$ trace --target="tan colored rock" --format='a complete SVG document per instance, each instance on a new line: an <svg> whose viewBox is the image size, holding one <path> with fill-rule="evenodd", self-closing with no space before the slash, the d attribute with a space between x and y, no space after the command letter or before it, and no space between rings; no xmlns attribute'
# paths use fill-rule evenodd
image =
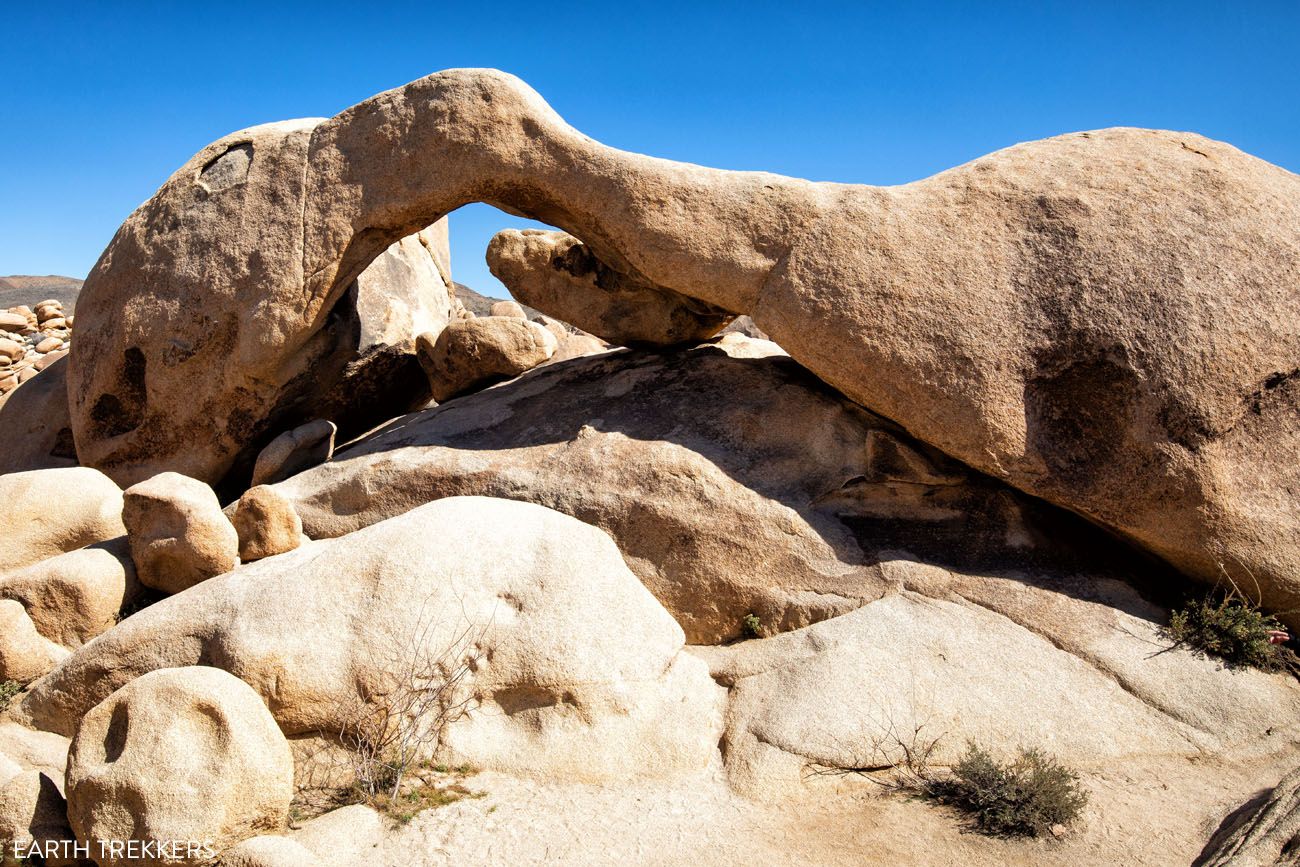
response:
<svg viewBox="0 0 1300 867"><path fill-rule="evenodd" d="M1034 560L1057 564L1064 572L1082 557L1117 551L1110 539L1074 547L1067 541L1092 529L951 462L831 390L769 343L733 335L715 345L653 353L622 351L543 368L523 379L396 421L353 444L334 461L275 486L293 503L310 538L337 537L442 496L483 495L525 500L566 512L611 534L632 570L681 624L691 643L714 643L739 637L746 615L756 614L768 632L786 631L855 609L890 588L877 564L887 553L902 550L969 569L1022 568Z"/></svg>
<svg viewBox="0 0 1300 867"><path fill-rule="evenodd" d="M134 680L91 709L80 722L69 752L67 776L68 817L78 838L97 848L98 841L130 840L159 841L206 841L216 853L243 839L283 827L293 793L293 761L289 746L257 693L239 679L217 668L194 666L153 671ZM169 858L157 863L194 864L210 862L211 853L196 852L194 857ZM105 867L138 863L112 855L96 859Z"/></svg>
<svg viewBox="0 0 1300 867"><path fill-rule="evenodd" d="M61 316L48 319L40 323L40 330L46 333L54 331L66 329L68 326L66 320Z"/></svg>
<svg viewBox="0 0 1300 867"><path fill-rule="evenodd" d="M45 354L56 350L63 346L64 341L57 337L49 337L36 344L35 350L40 353Z"/></svg>
<svg viewBox="0 0 1300 867"><path fill-rule="evenodd" d="M123 505L122 492L109 478L92 468L71 467L0 474L0 501L6 508L5 531L0 537L0 566L7 569L16 569L62 553L114 538L125 533L121 517Z"/></svg>
<svg viewBox="0 0 1300 867"><path fill-rule="evenodd" d="M232 519L239 538L239 556L242 562L249 562L293 550L302 543L302 524L291 503L273 488L260 484L246 492L239 500Z"/></svg>
<svg viewBox="0 0 1300 867"><path fill-rule="evenodd" d="M331 422L323 419L317 419L285 432L274 439L258 454L252 477L252 485L271 484L322 463L329 461L332 457L337 426Z"/></svg>
<svg viewBox="0 0 1300 867"><path fill-rule="evenodd" d="M575 334L561 322L548 316L539 315L532 317L532 320L547 329L556 339L557 343L562 343L567 339Z"/></svg>
<svg viewBox="0 0 1300 867"><path fill-rule="evenodd" d="M27 317L20 313L11 310L9 311L0 311L0 330L15 332L20 331L27 326L28 322Z"/></svg>
<svg viewBox="0 0 1300 867"><path fill-rule="evenodd" d="M32 365L37 371L42 371L53 365L56 361L67 356L69 350L65 349L53 351L35 360Z"/></svg>
<svg viewBox="0 0 1300 867"><path fill-rule="evenodd" d="M0 753L19 766L21 771L36 770L51 778L61 790L67 761L67 753L70 742L68 738L51 732L34 730L12 721L2 721L0 725Z"/></svg>
<svg viewBox="0 0 1300 867"><path fill-rule="evenodd" d="M223 867L322 867L320 858L302 845L289 838L276 835L262 835L245 840L222 853L220 862Z"/></svg>
<svg viewBox="0 0 1300 867"><path fill-rule="evenodd" d="M724 752L733 785L759 798L782 799L806 787L808 768L884 768L905 762L904 750L923 748L937 740L931 759L938 767L954 762L970 740L1007 755L1021 745L1037 745L1076 769L1099 769L1143 757L1229 758L1245 742L1262 751L1282 748L1295 724L1291 708L1300 709L1300 687L1292 680L1255 671L1231 671L1184 648L1171 648L1157 626L1159 615L1131 589L1117 582L1071 578L1026 585L1024 577L961 575L902 559L885 564L903 589L851 613L778 637L695 651L709 661L714 678L731 688Z"/></svg>
<svg viewBox="0 0 1300 867"><path fill-rule="evenodd" d="M177 473L160 473L125 490L122 516L139 580L143 585L170 593L178 593L200 582L233 569L238 563L239 540L235 529L223 513L215 493L205 484Z"/></svg>
<svg viewBox="0 0 1300 867"><path fill-rule="evenodd" d="M1300 769L1284 777L1260 803L1258 798L1242 806L1246 815L1229 816L1225 824L1235 818L1237 822L1226 825L1210 842L1196 863L1205 867L1273 867L1295 861L1291 855L1300 841Z"/></svg>
<svg viewBox="0 0 1300 867"><path fill-rule="evenodd" d="M428 378L434 398L440 402L514 377L548 360L556 350L556 340L550 332L536 323L513 317L491 316L453 322L434 339L429 335L421 335L417 340L417 353Z"/></svg>
<svg viewBox="0 0 1300 867"><path fill-rule="evenodd" d="M392 243L471 200L483 200L558 226L581 240L604 277L752 318L755 324L822 379L956 459L1120 533L1202 581L1259 582L1270 607L1300 610L1300 509L1296 509L1300 348L1300 298L1291 290L1300 264L1300 180L1294 174L1192 133L1123 129L1078 133L1009 148L918 182L892 188L808 182L763 173L722 171L634 155L603 146L569 126L530 87L493 70L450 70L373 97L335 117L262 142L252 171L233 172L227 196L200 195L203 171L245 166L254 130L204 149L124 226L84 288L81 328L95 370L72 368L73 429L92 466L133 465L165 425L143 423L143 344L117 316L162 287L202 283L203 297L222 298L257 249L274 249L285 261L267 270L284 278L238 284L278 316L249 317L269 334L302 334L294 322L319 322L371 260ZM149 362L150 388L179 444L216 418L248 418L212 400L229 389L214 376L161 378L159 359ZM226 451L191 447L195 467L221 466ZM179 250L221 250L200 268ZM268 405L261 386L249 390L248 406ZM236 363L203 369L253 370L236 350ZM304 350L289 354L311 370L316 357ZM567 281L566 297L584 293L585 280ZM213 303L175 306L213 316ZM583 326L559 309L541 311ZM176 229L150 234L174 216ZM546 282L535 272L520 284Z"/></svg>
<svg viewBox="0 0 1300 867"><path fill-rule="evenodd" d="M661 289L640 279L621 274L600 262L583 243L563 232L529 229L501 231L493 238L486 253L491 272L523 301L617 345L654 346L703 340L719 332L735 316L726 311Z"/></svg>
<svg viewBox="0 0 1300 867"><path fill-rule="evenodd" d="M40 359L35 366L47 370L44 374L25 383L0 406L0 434L4 439L6 448L0 449L0 474L76 466L77 462L68 413L66 379L67 364L54 359L46 363L55 352Z"/></svg>
<svg viewBox="0 0 1300 867"><path fill-rule="evenodd" d="M29 684L52 669L62 660L68 656L68 650L40 635L21 603L10 599L0 599L0 681L12 680L22 684Z"/></svg>
<svg viewBox="0 0 1300 867"><path fill-rule="evenodd" d="M39 634L50 641L68 648L78 647L112 627L140 593L140 589L126 539L121 538L58 555L14 571L0 571L0 597L20 602Z"/></svg>
<svg viewBox="0 0 1300 867"><path fill-rule="evenodd" d="M20 370L18 374L18 383L21 384L26 382L36 375L38 371L29 366Z"/></svg>
<svg viewBox="0 0 1300 867"><path fill-rule="evenodd" d="M449 670L474 659L473 676L460 681L449 699L467 701L468 714L453 721L441 741L446 760L574 780L605 781L636 776L666 776L705 768L715 753L720 723L717 689L699 661L683 653L683 632L629 570L608 535L567 516L527 503L466 496L439 501L341 539L312 543L283 555L252 564L146 608L82 649L23 698L22 711L41 726L63 732L112 690L156 668L215 661L258 690L287 735L335 731L353 716L358 701L382 701L404 688L398 674L441 659ZM78 798L70 791L74 822Z"/></svg>
<svg viewBox="0 0 1300 867"><path fill-rule="evenodd" d="M87 281L78 300L77 345L70 372L71 411L84 459L128 485L164 471L177 471L216 485L233 472L241 489L257 453L271 434L314 417L332 418L351 436L411 407L426 386L409 347L362 344L365 336L407 316L413 292L390 304L359 286L360 267L329 297L310 302L304 294L301 220L305 163L315 119L263 125L229 135L201 151L128 219ZM436 220L379 244L366 259L416 254L424 260L408 269L396 264L378 282L425 273L446 251L398 243ZM373 328L360 311L370 297L386 320Z"/></svg>
<svg viewBox="0 0 1300 867"><path fill-rule="evenodd" d="M54 780L39 771L31 770L19 774L0 786L0 844L6 855L11 856L17 851L28 852L39 844L39 851L66 852L69 857L54 857L36 862L53 867L79 864L73 855L74 837L66 817L66 802Z"/></svg>
<svg viewBox="0 0 1300 867"><path fill-rule="evenodd" d="M556 351L547 363L552 364L608 351L611 347L603 341L598 338L588 334L570 334L558 342Z"/></svg>
<svg viewBox="0 0 1300 867"><path fill-rule="evenodd" d="M516 302L512 300L502 300L493 303L490 309L490 315L495 316L508 317L524 319L528 318L522 307Z"/></svg>
<svg viewBox="0 0 1300 867"><path fill-rule="evenodd" d="M0 355L8 359L13 363L23 358L26 353L25 347L19 342L6 338L0 337Z"/></svg>

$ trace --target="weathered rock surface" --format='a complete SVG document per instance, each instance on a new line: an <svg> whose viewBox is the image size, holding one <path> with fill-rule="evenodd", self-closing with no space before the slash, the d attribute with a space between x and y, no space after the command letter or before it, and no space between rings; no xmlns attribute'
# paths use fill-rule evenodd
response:
<svg viewBox="0 0 1300 867"><path fill-rule="evenodd" d="M90 468L72 467L0 474L0 501L6 509L5 530L0 535L0 569L15 569L70 551L120 536L125 532L122 520L123 492L104 474Z"/></svg>
<svg viewBox="0 0 1300 867"><path fill-rule="evenodd" d="M781 798L799 791L809 769L882 769L903 761L903 752L939 740L932 761L951 765L972 741L1012 753L1018 745L1039 745L1074 767L1096 767L1147 756L1226 757L1250 743L1250 750L1282 752L1299 727L1300 687L1292 677L1223 669L1221 665L1171 644L1159 631L1165 614L1121 582L1081 575L966 575L900 558L883 565L899 591L848 614L767 640L694 650L709 661L715 679L731 688L725 748L732 784L757 797Z"/></svg>
<svg viewBox="0 0 1300 867"><path fill-rule="evenodd" d="M120 538L59 555L13 571L0 570L0 597L14 600L22 605L37 631L46 639L69 648L78 647L113 626L138 596L140 589L126 539Z"/></svg>
<svg viewBox="0 0 1300 867"><path fill-rule="evenodd" d="M1287 867L1296 863L1296 851L1300 838L1300 769L1285 776L1273 790L1243 806L1240 815L1230 817L1196 861L1197 867Z"/></svg>
<svg viewBox="0 0 1300 867"><path fill-rule="evenodd" d="M229 135L201 151L125 222L87 279L79 299L78 336L87 335L83 351L72 356L69 374L73 426L85 464L101 468L126 485L169 469L215 484L232 471L245 477L258 450L274 432L320 416L361 430L419 403L409 390L424 387L409 346L364 343L371 336L387 341L408 317L413 328L436 328L452 302L437 262L447 263L443 230L403 243L425 225L384 242L368 259L382 259L364 281L361 267L331 297L312 300L304 287L301 220L309 142L318 119L262 125Z"/></svg>
<svg viewBox="0 0 1300 867"><path fill-rule="evenodd" d="M220 862L223 867L321 867L321 861L317 855L293 840L286 837L275 835L263 835L245 840L222 853Z"/></svg>
<svg viewBox="0 0 1300 867"><path fill-rule="evenodd" d="M288 745L259 695L242 681L217 668L194 666L152 671L130 682L90 710L80 722L69 751L67 777L68 816L77 837L98 851L97 841L208 841L216 852L261 832L277 830L284 826L293 792L293 759ZM196 864L209 861L200 848L195 857L167 858L155 863ZM103 866L138 863L112 856L97 858Z"/></svg>
<svg viewBox="0 0 1300 867"><path fill-rule="evenodd" d="M12 680L21 684L29 684L53 668L68 655L68 650L42 636L20 602L9 599L0 599L0 681Z"/></svg>
<svg viewBox="0 0 1300 867"><path fill-rule="evenodd" d="M235 528L223 513L216 495L208 485L178 473L164 472L126 489L122 516L139 581L146 586L175 594L204 580L234 569L238 562L239 540Z"/></svg>
<svg viewBox="0 0 1300 867"><path fill-rule="evenodd" d="M573 519L531 504L475 497L442 500L340 539L310 544L276 558L260 561L155 604L83 647L23 697L22 711L41 727L67 732L89 708L115 689L156 668L215 663L253 686L287 734L339 731L360 702L394 694L397 673L432 662L454 668L467 655L475 660L473 676L462 683L470 713L452 722L441 742L451 761L580 779L614 779L703 767L715 752L720 724L717 689L700 661L682 653L684 634L624 564L608 536Z"/></svg>
<svg viewBox="0 0 1300 867"><path fill-rule="evenodd" d="M450 324L437 335L420 335L417 339L417 354L427 376L434 399L440 402L512 378L545 362L555 354L557 343L555 337L542 325L512 316L490 316L458 321Z"/></svg>
<svg viewBox="0 0 1300 867"><path fill-rule="evenodd" d="M0 434L4 439L4 448L0 450L0 474L76 466L77 460L68 411L66 379L67 361L63 358L50 363L41 376L32 378L10 393L0 406Z"/></svg>
<svg viewBox="0 0 1300 867"><path fill-rule="evenodd" d="M66 816L66 803L55 781L47 775L35 770L23 772L0 785L0 843L6 855L12 857L15 851L27 852L37 843L43 851L52 844L58 852L63 848L58 844L67 840L67 851L71 855L74 837ZM65 865L78 865L74 857L54 857L36 862L49 867L61 867Z"/></svg>
<svg viewBox="0 0 1300 867"><path fill-rule="evenodd" d="M378 95L326 121L256 128L206 147L124 226L86 283L80 325L96 370L71 368L74 431L89 463L135 474L150 455L193 450L191 473L210 477L225 463L228 447L192 449L196 422L230 417L232 428L259 416L266 388L252 385L237 408L212 399L237 389L159 372L180 358L147 359L136 333L167 310L150 286L201 286L205 298L243 294L235 305L178 305L219 319L264 303L222 365L194 356L207 369L261 373L271 360L309 371L317 358L306 346L316 326L367 264L394 242L468 201L481 200L555 224L579 239L609 272L737 314L745 313L804 365L849 396L963 462L1122 533L1201 580L1256 578L1273 608L1300 608L1297 486L1299 425L1300 297L1292 291L1300 261L1300 178L1228 146L1186 133L1120 129L1074 134L1009 148L914 184L888 188L805 182L762 173L719 171L616 151L572 129L520 80L491 70L451 70ZM147 416L142 386L145 369L174 436ZM258 271L236 280L212 276L243 273L253 249L268 249Z"/></svg>
<svg viewBox="0 0 1300 867"><path fill-rule="evenodd" d="M500 316L524 319L528 318L522 306L512 300L501 300L493 303L490 309L489 316Z"/></svg>
<svg viewBox="0 0 1300 867"><path fill-rule="evenodd" d="M238 535L240 561L249 562L289 551L299 546L302 540L302 523L289 501L274 489L263 484L248 490L239 500L231 520Z"/></svg>
<svg viewBox="0 0 1300 867"><path fill-rule="evenodd" d="M280 481L306 469L328 461L332 457L337 427L334 423L323 419L317 419L285 432L274 439L258 454L252 477L252 484L256 486Z"/></svg>
<svg viewBox="0 0 1300 867"><path fill-rule="evenodd" d="M662 289L640 279L621 274L601 263L581 241L562 232L527 229L502 231L493 238L486 255L491 270L517 298L616 345L655 346L703 340L721 331L735 316L727 311Z"/></svg>
<svg viewBox="0 0 1300 867"><path fill-rule="evenodd" d="M766 632L784 631L853 610L891 587L877 564L900 550L965 569L1011 568L1042 558L1064 569L1072 560L1071 536L1089 538L1088 527L938 455L883 420L835 393L769 343L732 335L715 345L658 354L623 351L544 368L512 383L401 419L356 443L334 461L274 486L293 503L310 538L340 536L439 497L474 494L532 501L565 512L610 533L630 566L684 628L691 643L713 643L739 636L745 616L756 614Z"/></svg>

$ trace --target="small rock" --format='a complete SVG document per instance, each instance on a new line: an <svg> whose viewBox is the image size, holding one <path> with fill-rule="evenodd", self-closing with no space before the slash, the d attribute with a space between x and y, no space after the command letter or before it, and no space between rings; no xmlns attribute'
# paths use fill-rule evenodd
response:
<svg viewBox="0 0 1300 867"><path fill-rule="evenodd" d="M39 324L42 331L49 331L59 329L63 329L67 327L67 320L60 315L59 317L49 319Z"/></svg>
<svg viewBox="0 0 1300 867"><path fill-rule="evenodd" d="M523 319L527 319L526 314L521 305L514 301L510 300L502 300L492 304L490 308L490 315Z"/></svg>
<svg viewBox="0 0 1300 867"><path fill-rule="evenodd" d="M122 515L138 577L142 584L172 594L180 592L207 579L234 569L238 562L239 540L234 527L223 513L215 493L207 484L175 472L164 472L125 490Z"/></svg>
<svg viewBox="0 0 1300 867"><path fill-rule="evenodd" d="M26 349L22 343L8 338L0 338L0 355L8 358L13 361L20 359L26 354Z"/></svg>
<svg viewBox="0 0 1300 867"><path fill-rule="evenodd" d="M43 354L58 350L63 344L63 340L58 337L52 336L38 342L35 347L36 351Z"/></svg>
<svg viewBox="0 0 1300 867"><path fill-rule="evenodd" d="M331 459L337 427L334 423L323 419L316 419L284 433L272 440L258 455L251 480L254 486L278 482Z"/></svg>
<svg viewBox="0 0 1300 867"><path fill-rule="evenodd" d="M232 521L239 538L239 557L246 562L256 560L293 550L301 544L302 534L302 523L289 500L273 488L264 485L260 485L247 490L239 501Z"/></svg>
<svg viewBox="0 0 1300 867"><path fill-rule="evenodd" d="M64 357L68 354L68 350L66 348L51 352L39 358L33 362L33 366L36 370L40 371L45 369L58 360Z"/></svg>
<svg viewBox="0 0 1300 867"><path fill-rule="evenodd" d="M0 312L0 329L8 331L20 330L24 328L29 324L26 316L12 312Z"/></svg>

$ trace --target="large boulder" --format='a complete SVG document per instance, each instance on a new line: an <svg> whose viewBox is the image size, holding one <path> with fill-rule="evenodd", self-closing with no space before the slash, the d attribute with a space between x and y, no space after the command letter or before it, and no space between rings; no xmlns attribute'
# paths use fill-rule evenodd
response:
<svg viewBox="0 0 1300 867"><path fill-rule="evenodd" d="M0 450L0 474L76 466L77 460L70 424L66 383L67 359L62 357L49 364L41 375L33 377L12 392L0 406L0 434L6 446Z"/></svg>
<svg viewBox="0 0 1300 867"><path fill-rule="evenodd" d="M561 511L608 531L637 575L682 625L691 643L714 643L739 636L746 616L755 615L767 633L794 629L856 608L890 588L878 564L898 550L970 570L1014 568L1044 558L1064 569L1084 555L1122 550L1110 540L1093 540L1085 523L1030 500L937 454L892 425L831 390L770 343L733 335L715 345L658 353L624 351L549 366L509 384L407 417L359 441L329 463L273 486L293 503L310 538L337 537L440 497L474 494L532 501Z"/></svg>
<svg viewBox="0 0 1300 867"><path fill-rule="evenodd" d="M165 472L130 487L124 494L123 519L139 581L146 586L170 593L177 593L200 582L233 569L238 564L239 538L235 528L223 513L216 495L207 484L177 473Z"/></svg>
<svg viewBox="0 0 1300 867"><path fill-rule="evenodd" d="M452 679L442 698L467 712L451 716L440 740L449 762L557 775L566 779L604 780L703 769L715 752L720 725L717 689L701 662L683 653L683 632L625 565L607 535L567 516L530 504L467 496L438 501L342 538L315 543L241 568L150 606L83 647L24 696L21 712L42 728L70 732L85 713L115 690L154 669L202 663L221 666L254 687L286 734L337 733L354 722L359 708L397 700L436 675L472 667L472 676Z"/></svg>
<svg viewBox="0 0 1300 867"><path fill-rule="evenodd" d="M428 378L434 399L441 401L512 378L550 359L557 349L557 340L544 326L518 317L493 315L454 322L437 334L420 335L417 341L418 356Z"/></svg>
<svg viewBox="0 0 1300 867"><path fill-rule="evenodd" d="M934 767L954 765L971 741L1010 755L1021 745L1044 749L1072 767L1099 771L1120 762L1157 756L1232 761L1263 753L1283 757L1299 728L1300 686L1293 677L1248 670L1225 670L1220 663L1172 643L1160 632L1165 613L1122 582L1097 576L1023 573L997 576L961 573L904 558L883 564L898 590L853 612L767 640L695 649L730 692L725 750L732 784L754 796L781 799L805 787L807 769L887 769L927 752Z"/></svg>
<svg viewBox="0 0 1300 867"><path fill-rule="evenodd" d="M0 536L0 570L16 569L70 551L117 537L125 533L122 521L123 494L116 484L104 474L89 468L69 467L0 474L0 501L6 512L5 531Z"/></svg>
<svg viewBox="0 0 1300 867"><path fill-rule="evenodd" d="M68 552L13 571L0 571L0 597L15 600L23 606L40 635L64 647L75 648L112 627L131 606L141 590L126 539L121 537L111 541Z"/></svg>
<svg viewBox="0 0 1300 867"><path fill-rule="evenodd" d="M654 346L699 341L720 332L735 315L713 306L661 290L643 280L621 274L604 265L577 239L562 232L527 229L502 231L492 239L486 255L491 270L522 301L620 346Z"/></svg>
<svg viewBox="0 0 1300 867"><path fill-rule="evenodd" d="M520 80L492 70L450 70L373 97L326 121L255 128L204 148L123 226L87 281L70 379L73 427L83 461L123 474L148 473L151 460L190 464L195 475L216 476L264 417L282 383L320 376L328 315L361 271L390 245L469 201L480 200L556 225L584 243L598 277L564 281L598 305L615 278L751 318L814 374L948 455L1132 539L1195 578L1258 586L1270 607L1300 611L1300 464L1291 458L1300 448L1300 296L1292 290L1300 264L1300 177L1227 146L1189 133L1127 129L1078 133L1009 148L899 188L810 182L757 172L728 172L620 152L579 133ZM511 259L554 269L553 255Z"/></svg>
<svg viewBox="0 0 1300 867"><path fill-rule="evenodd" d="M91 709L79 723L69 751L66 786L68 817L78 839L88 844L101 867L140 864L208 864L214 854L245 838L284 827L293 793L294 762L289 746L258 694L237 678L217 668L194 666L152 671L130 682ZM124 840L167 844L174 850L170 856L141 858L113 852L113 845Z"/></svg>
<svg viewBox="0 0 1300 867"><path fill-rule="evenodd" d="M418 332L438 329L453 309L444 226L419 234L435 220L382 243L366 260L377 260L370 274L359 267L330 298L312 299L304 287L302 227L305 169L311 136L319 120L310 119L263 125L234 133L203 149L125 222L88 276L77 304L77 345L69 369L72 424L83 464L100 468L125 485L170 469L215 484L231 473L246 479L258 450L276 432L316 417L331 418L351 434L419 404L425 386L410 343Z"/></svg>

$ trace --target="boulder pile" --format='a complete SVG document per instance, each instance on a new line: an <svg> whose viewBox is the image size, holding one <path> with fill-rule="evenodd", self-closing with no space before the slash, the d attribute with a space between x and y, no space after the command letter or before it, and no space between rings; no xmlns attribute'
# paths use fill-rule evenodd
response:
<svg viewBox="0 0 1300 867"><path fill-rule="evenodd" d="M24 306L13 307L0 312L0 406L4 403L9 393L67 354L71 346L71 332L74 316L64 313L63 303L53 299L39 302L34 309Z"/></svg>
<svg viewBox="0 0 1300 867"><path fill-rule="evenodd" d="M78 340L54 301L0 314L0 580L0 843L72 865L79 845L99 864L307 865L495 863L1047 864L1284 864L1296 846L1300 667L1283 624L1300 625L1300 178L1222 144L1184 133L1115 128L1022 144L901 188L827 184L680 164L612 150L571 128L520 80L491 70L448 70L375 97L334 117L253 126L204 147L121 226L78 298ZM451 280L446 213L479 199L561 227L498 233L486 259L517 300L472 297ZM1007 793L974 801L1010 813L1047 788L1072 814L1033 826L1045 839L986 839L932 796L976 761ZM1197 603L1229 624L1211 641L1174 640L1170 625ZM1252 669L1223 651L1234 640L1274 663ZM130 855L127 841L167 854Z"/></svg>

